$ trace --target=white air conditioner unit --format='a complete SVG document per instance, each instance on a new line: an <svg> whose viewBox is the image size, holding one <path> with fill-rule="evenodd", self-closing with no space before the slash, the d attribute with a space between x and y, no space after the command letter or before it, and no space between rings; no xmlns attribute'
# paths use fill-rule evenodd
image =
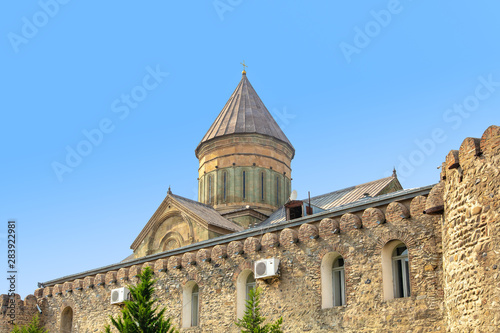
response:
<svg viewBox="0 0 500 333"><path fill-rule="evenodd" d="M129 300L129 296L130 292L128 288L124 287L120 288L114 289L111 291L111 304L120 304L124 302L125 300Z"/></svg>
<svg viewBox="0 0 500 333"><path fill-rule="evenodd" d="M254 265L255 278L258 279L264 279L273 277L278 275L279 261L279 259L272 258L270 259L264 259L256 261Z"/></svg>

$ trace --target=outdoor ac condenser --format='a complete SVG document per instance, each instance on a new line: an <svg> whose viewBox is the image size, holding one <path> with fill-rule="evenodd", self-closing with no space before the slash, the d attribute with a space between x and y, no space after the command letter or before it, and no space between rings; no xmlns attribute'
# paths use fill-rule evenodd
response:
<svg viewBox="0 0 500 333"><path fill-rule="evenodd" d="M111 292L111 304L122 304L125 300L129 300L129 296L130 292L128 288L124 287L120 287L122 288L113 289Z"/></svg>
<svg viewBox="0 0 500 333"><path fill-rule="evenodd" d="M272 258L270 259L264 259L256 261L254 266L255 278L258 279L264 279L273 277L278 275L279 261L279 259Z"/></svg>

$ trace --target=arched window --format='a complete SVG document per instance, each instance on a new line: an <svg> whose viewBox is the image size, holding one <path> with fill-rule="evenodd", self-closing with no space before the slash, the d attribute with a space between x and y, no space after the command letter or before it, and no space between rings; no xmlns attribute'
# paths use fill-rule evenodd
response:
<svg viewBox="0 0 500 333"><path fill-rule="evenodd" d="M246 173L247 172L243 171L242 178L242 196L244 200L246 197Z"/></svg>
<svg viewBox="0 0 500 333"><path fill-rule="evenodd" d="M321 265L321 276L322 298L322 308L330 308L334 306L341 306L346 304L345 280L344 261L343 257L338 252L330 252L323 257Z"/></svg>
<svg viewBox="0 0 500 333"><path fill-rule="evenodd" d="M384 299L387 300L395 298L410 297L410 269L408 255L408 248L404 243L398 240L394 240L387 243L382 250L382 265L383 283Z"/></svg>
<svg viewBox="0 0 500 333"><path fill-rule="evenodd" d="M251 289L255 289L256 285L256 280L255 282L254 274L252 273L248 275L246 282L246 300L249 300L249 294Z"/></svg>
<svg viewBox="0 0 500 333"><path fill-rule="evenodd" d="M345 305L345 279L344 264L344 260L342 257L338 257L334 262L332 270L332 278L333 300L333 305L338 306Z"/></svg>
<svg viewBox="0 0 500 333"><path fill-rule="evenodd" d="M280 185L279 178L277 175L276 180L276 205L279 205L280 189Z"/></svg>
<svg viewBox="0 0 500 333"><path fill-rule="evenodd" d="M191 303L191 326L198 326L198 318L199 298L199 289L197 284L193 288L192 292Z"/></svg>
<svg viewBox="0 0 500 333"><path fill-rule="evenodd" d="M199 181L199 201L205 203L205 199L204 186L205 180L206 179L202 178Z"/></svg>
<svg viewBox="0 0 500 333"><path fill-rule="evenodd" d="M165 251L167 251L175 249L180 247L179 241L173 238L168 238L170 239L165 240L162 250Z"/></svg>
<svg viewBox="0 0 500 333"><path fill-rule="evenodd" d="M256 287L256 283L253 272L247 269L242 271L238 276L236 289L237 293L236 297L237 301L236 303L237 309L237 318L240 319L243 317L246 306L246 301L248 298L248 294L251 289Z"/></svg>
<svg viewBox="0 0 500 333"><path fill-rule="evenodd" d="M72 308L68 306L62 312L61 317L60 332L63 333L71 333L72 331L73 312Z"/></svg>
<svg viewBox="0 0 500 333"><path fill-rule="evenodd" d="M212 203L212 178L211 174L208 178L208 202L211 203Z"/></svg>
<svg viewBox="0 0 500 333"><path fill-rule="evenodd" d="M225 171L223 174L223 200L226 201L227 181L227 174Z"/></svg>
<svg viewBox="0 0 500 333"><path fill-rule="evenodd" d="M403 244L399 244L394 250L392 255L393 271L394 293L394 298L409 297L410 295L409 265L408 256L408 248Z"/></svg>
<svg viewBox="0 0 500 333"><path fill-rule="evenodd" d="M286 186L286 191L285 196L286 198L290 197L291 193L290 192L290 180L289 182L286 178L285 180Z"/></svg>
<svg viewBox="0 0 500 333"><path fill-rule="evenodd" d="M261 172L261 200L264 201L264 189L265 179L264 172Z"/></svg>
<svg viewBox="0 0 500 333"><path fill-rule="evenodd" d="M182 327L186 328L189 327L198 326L199 320L199 288L195 281L190 281L183 287L183 297L182 320Z"/></svg>

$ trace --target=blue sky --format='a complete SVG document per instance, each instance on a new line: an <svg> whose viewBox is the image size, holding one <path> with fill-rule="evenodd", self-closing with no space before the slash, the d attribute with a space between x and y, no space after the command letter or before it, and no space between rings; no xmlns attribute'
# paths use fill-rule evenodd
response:
<svg viewBox="0 0 500 333"><path fill-rule="evenodd" d="M198 162L193 151L241 79L241 61L248 63L248 78L297 151L292 164L292 187L303 197L319 194L385 177L396 167L404 188L423 186L438 182L439 167L449 150L458 148L465 137L480 137L488 125L500 124L499 1L462 2L409 1L284 1L262 2L244 0L119 2L31 0L6 4L0 14L1 81L1 174L0 214L1 270L7 271L6 235L8 219L17 220L18 292L24 297L36 289L36 283L117 262L131 254L130 245L166 195L169 184L174 193L196 200ZM6 279L0 279L0 293L8 291Z"/></svg>

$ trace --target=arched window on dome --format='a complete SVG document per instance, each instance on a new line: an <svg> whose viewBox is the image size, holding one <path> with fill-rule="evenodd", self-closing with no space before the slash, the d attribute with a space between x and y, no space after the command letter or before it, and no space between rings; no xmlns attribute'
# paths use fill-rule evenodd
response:
<svg viewBox="0 0 500 333"><path fill-rule="evenodd" d="M244 200L246 197L246 173L244 170L242 173L242 196Z"/></svg>
<svg viewBox="0 0 500 333"><path fill-rule="evenodd" d="M211 205L213 202L213 177L214 176L210 175L208 177L208 201Z"/></svg>
<svg viewBox="0 0 500 333"><path fill-rule="evenodd" d="M263 202L265 198L264 194L265 196L264 188L265 190L265 177L264 172L261 172L261 199Z"/></svg>
<svg viewBox="0 0 500 333"><path fill-rule="evenodd" d="M279 176L276 176L276 205L280 206L279 205L280 191L280 183Z"/></svg>
<svg viewBox="0 0 500 333"><path fill-rule="evenodd" d="M227 193L227 172L224 172L223 175L223 199L224 203L226 201Z"/></svg>

